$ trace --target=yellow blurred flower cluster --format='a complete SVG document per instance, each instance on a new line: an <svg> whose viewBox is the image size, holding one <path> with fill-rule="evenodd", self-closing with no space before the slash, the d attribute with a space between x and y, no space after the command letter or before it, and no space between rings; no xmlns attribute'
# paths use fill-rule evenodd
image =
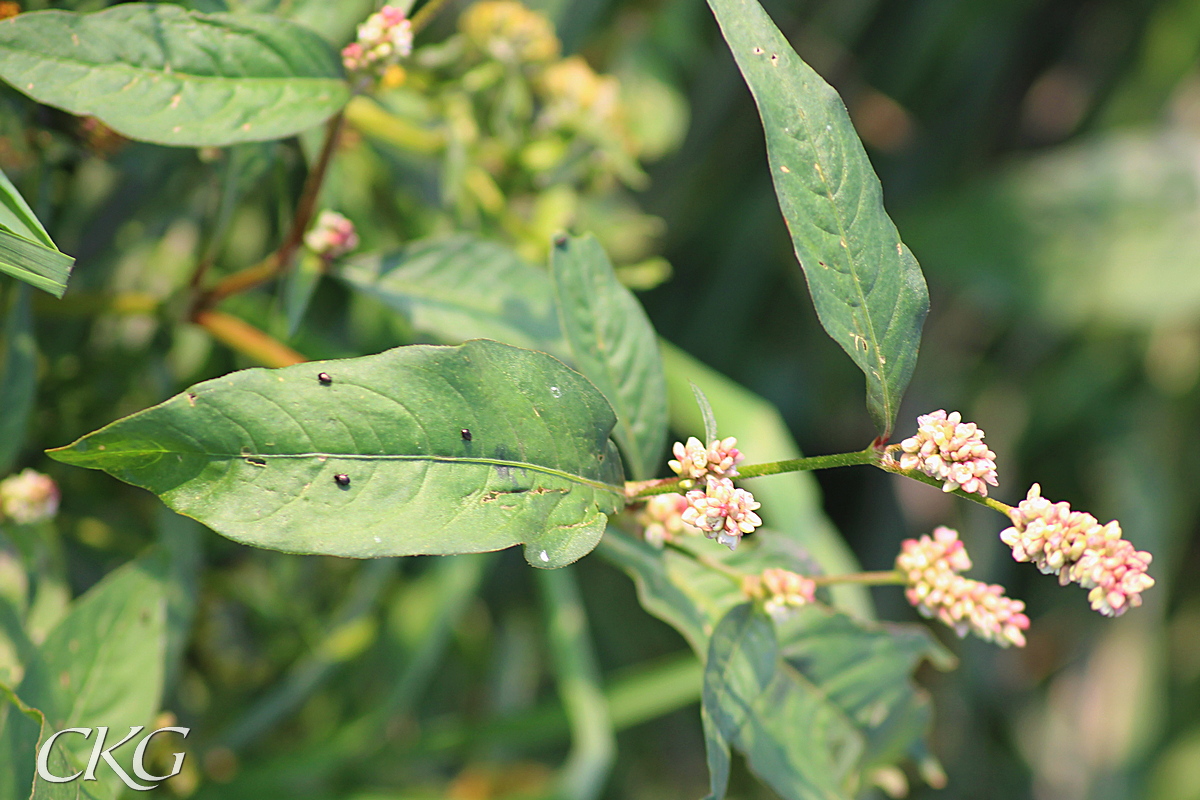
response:
<svg viewBox="0 0 1200 800"><path fill-rule="evenodd" d="M663 83L652 84L658 98L673 92L675 112L656 128L630 119L655 105L638 100L649 81L640 77L625 87L616 76L599 73L580 55L561 56L562 46L550 19L515 0L483 0L467 7L458 19L458 34L417 48L406 63L403 82L384 82L371 98L358 98L347 111L350 124L365 136L439 162L438 179L443 207L449 219L434 226L474 229L510 241L530 262L544 262L552 235L567 228L593 231L634 286L654 285L669 275L669 266L654 254L664 223L641 211L630 192L646 185L641 159L661 155L680 141L685 125L683 98ZM634 131L654 129L654 142L646 145Z"/></svg>

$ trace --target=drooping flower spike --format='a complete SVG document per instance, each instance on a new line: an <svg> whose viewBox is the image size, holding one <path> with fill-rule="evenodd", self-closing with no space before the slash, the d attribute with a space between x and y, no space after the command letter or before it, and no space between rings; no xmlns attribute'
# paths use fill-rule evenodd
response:
<svg viewBox="0 0 1200 800"><path fill-rule="evenodd" d="M1024 613L1025 603L1005 596L1003 587L966 578L959 574L971 568L971 562L956 531L946 527L938 527L929 535L904 541L896 562L896 569L903 574L906 582L906 598L926 617L935 617L952 628L960 638L971 632L1002 647L1013 645L1020 647L1025 645L1024 631L1028 629L1030 621Z"/></svg>
<svg viewBox="0 0 1200 800"><path fill-rule="evenodd" d="M987 486L997 486L995 455L983 442L984 432L973 423L963 423L959 412L946 413L943 409L918 417L918 430L915 435L901 442L899 464L902 469L919 471L943 482L943 490L949 492L959 488L986 498L988 493Z"/></svg>
<svg viewBox="0 0 1200 800"><path fill-rule="evenodd" d="M1013 526L1001 532L1000 539L1012 548L1015 560L1033 562L1044 574L1057 574L1062 585L1074 582L1089 590L1089 600L1092 608L1107 616L1118 616L1142 603L1141 592L1153 586L1155 580L1146 573L1153 555L1135 549L1131 543L1123 539L1121 528L1115 520L1102 526L1092 514L1072 510L1067 502L1053 503L1041 496L1040 486L1035 483L1029 490L1026 498L1009 512Z"/></svg>

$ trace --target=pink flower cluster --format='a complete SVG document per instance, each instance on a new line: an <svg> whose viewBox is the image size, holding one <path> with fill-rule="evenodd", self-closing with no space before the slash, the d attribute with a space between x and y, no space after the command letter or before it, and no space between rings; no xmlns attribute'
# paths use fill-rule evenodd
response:
<svg viewBox="0 0 1200 800"><path fill-rule="evenodd" d="M411 22L400 9L386 4L380 11L372 15L358 27L356 41L346 46L342 51L343 64L348 73L382 72L384 68L411 54L413 39Z"/></svg>
<svg viewBox="0 0 1200 800"><path fill-rule="evenodd" d="M983 442L984 432L973 423L963 423L959 412L946 413L943 409L929 414L918 417L918 430L916 435L901 442L899 464L902 469L919 471L943 482L943 490L947 492L960 488L969 493L977 493L985 498L988 494L987 485L997 486L995 455Z"/></svg>
<svg viewBox="0 0 1200 800"><path fill-rule="evenodd" d="M304 236L305 245L318 255L328 259L337 258L357 248L359 240L354 224L341 214L330 210L323 210L314 225Z"/></svg>
<svg viewBox="0 0 1200 800"><path fill-rule="evenodd" d="M744 534L749 533L762 524L762 520L754 511L761 506L748 491L734 487L731 478L707 476L704 490L694 489L686 494L688 506L680 516L684 522L705 532L707 538L712 538L734 550Z"/></svg>
<svg viewBox="0 0 1200 800"><path fill-rule="evenodd" d="M904 575L907 586L906 597L925 617L936 617L962 637L969 632L1003 647L1025 645L1024 630L1028 629L1030 622L1024 611L1024 602L1005 597L1003 587L965 578L960 574L971 568L971 562L956 531L946 527L938 527L930 535L904 541L895 568Z"/></svg>
<svg viewBox="0 0 1200 800"><path fill-rule="evenodd" d="M792 610L813 602L816 588L815 582L808 578L787 570L776 568L763 570L761 577L761 585L767 597L764 607L765 611L777 620L785 618Z"/></svg>
<svg viewBox="0 0 1200 800"><path fill-rule="evenodd" d="M59 489L52 478L27 467L19 474L11 475L0 482L0 520L8 518L19 524L30 524L51 518L57 513L60 497Z"/></svg>
<svg viewBox="0 0 1200 800"><path fill-rule="evenodd" d="M660 549L667 542L673 541L682 535L700 532L683 521L682 515L689 506L687 498L683 495L676 493L669 493L650 497L634 519L642 526L644 540Z"/></svg>
<svg viewBox="0 0 1200 800"><path fill-rule="evenodd" d="M706 447L697 437L690 437L685 444L677 442L672 446L675 459L668 461L668 466L685 481L700 481L709 476L720 478L731 478L737 475L736 466L745 458L736 447L736 437L730 437L720 440L715 439Z"/></svg>
<svg viewBox="0 0 1200 800"><path fill-rule="evenodd" d="M1107 616L1119 616L1127 609L1142 604L1141 592L1153 586L1155 581L1146 573L1153 556L1149 552L1135 550L1131 543L1123 539L1121 528L1115 520L1102 526L1092 514L1072 510L1067 502L1052 503L1040 495L1040 485L1034 484L1023 501L1009 512L1013 525L1000 533L1001 540L1012 548L1015 560L1033 562L1044 574L1057 574L1062 585L1075 582L1088 589L1091 607Z"/></svg>

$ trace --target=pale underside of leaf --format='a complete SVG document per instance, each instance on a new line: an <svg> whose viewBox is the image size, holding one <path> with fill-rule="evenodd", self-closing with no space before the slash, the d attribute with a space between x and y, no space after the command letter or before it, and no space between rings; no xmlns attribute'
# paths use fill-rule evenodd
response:
<svg viewBox="0 0 1200 800"><path fill-rule="evenodd" d="M70 463L103 469L121 479L157 493L171 507L236 540L281 551L363 557L491 551L525 542L527 559L536 566L561 566L591 551L603 531L608 514L623 506L621 462L608 437L614 421L606 400L580 375L546 354L477 339L459 347L414 346L341 362L316 362L278 370L249 370L199 385L161 405L115 423L52 455Z"/></svg>
<svg viewBox="0 0 1200 800"><path fill-rule="evenodd" d="M314 126L335 113L350 97L334 52L316 33L286 20L267 16L193 13L169 4L127 4L92 14L51 11L23 14L0 23L0 77L34 99L78 115L93 115L127 137L177 146L224 145L285 137Z"/></svg>

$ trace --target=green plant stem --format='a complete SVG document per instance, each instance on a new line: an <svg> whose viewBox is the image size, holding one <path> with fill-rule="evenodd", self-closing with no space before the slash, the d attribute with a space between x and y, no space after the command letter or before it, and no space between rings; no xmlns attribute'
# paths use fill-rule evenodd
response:
<svg viewBox="0 0 1200 800"><path fill-rule="evenodd" d="M903 476L939 488L943 488L943 482L916 470L909 470L901 469L890 454L898 450L898 446L892 446L874 463L878 468L890 473ZM991 497L982 497L978 494L965 492L961 489L955 489L950 493L988 507L1008 517L1013 507Z"/></svg>
<svg viewBox="0 0 1200 800"><path fill-rule="evenodd" d="M748 575L710 556L694 552L673 542L665 543L673 549L712 569L725 575L740 585Z"/></svg>
<svg viewBox="0 0 1200 800"><path fill-rule="evenodd" d="M419 9L411 18L412 32L414 36L430 23L435 15L446 5L447 0L430 0L426 4Z"/></svg>
<svg viewBox="0 0 1200 800"><path fill-rule="evenodd" d="M942 489L943 482L918 471L901 469L892 455L900 449L895 445L881 450L873 443L864 450L845 453L769 462L738 467L738 480L799 471L807 471L854 465L873 465L887 472L909 478ZM630 501L661 494L683 491L682 480L676 477L625 483L625 495ZM990 508L1006 516L1010 514L1012 507L996 499L955 489L951 493Z"/></svg>
<svg viewBox="0 0 1200 800"><path fill-rule="evenodd" d="M907 582L903 574L894 570L888 571L877 571L845 574L841 575L827 575L813 576L809 578L818 586L824 586L836 584L883 585L902 585Z"/></svg>
<svg viewBox="0 0 1200 800"><path fill-rule="evenodd" d="M319 194L342 132L345 118L344 111L340 111L327 123L326 136L316 163L308 174L294 213L292 223L283 241L275 252L259 263L225 278L210 290L200 295L195 302L193 315L213 306L226 297L256 287L284 273L289 267L296 252L302 244L304 234L310 224Z"/></svg>
<svg viewBox="0 0 1200 800"><path fill-rule="evenodd" d="M564 800L594 800L601 793L609 776L616 752L616 739L589 634L585 609L572 567L538 571L536 575L543 597L547 626L547 637L559 693L571 729L571 746L559 777L559 793Z"/></svg>
<svg viewBox="0 0 1200 800"><path fill-rule="evenodd" d="M738 467L738 480L799 471L807 471L854 465L877 464L880 455L872 446L864 450L845 453L769 462ZM637 482L627 482L625 491L627 498L633 499L680 491L683 487L679 478L673 477Z"/></svg>

